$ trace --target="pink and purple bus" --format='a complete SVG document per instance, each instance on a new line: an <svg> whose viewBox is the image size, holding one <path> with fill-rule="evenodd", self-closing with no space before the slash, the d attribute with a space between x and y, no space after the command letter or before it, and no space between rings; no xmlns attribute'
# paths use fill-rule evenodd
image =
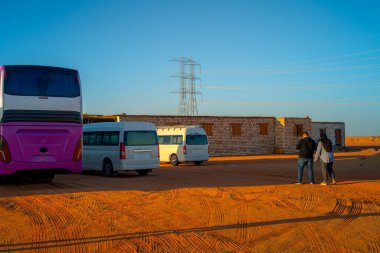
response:
<svg viewBox="0 0 380 253"><path fill-rule="evenodd" d="M20 65L11 65L7 66L0 66L0 156L0 176L11 175L30 175L34 178L51 181L56 173L80 173L82 169L82 100L79 74L77 70L55 67Z"/></svg>

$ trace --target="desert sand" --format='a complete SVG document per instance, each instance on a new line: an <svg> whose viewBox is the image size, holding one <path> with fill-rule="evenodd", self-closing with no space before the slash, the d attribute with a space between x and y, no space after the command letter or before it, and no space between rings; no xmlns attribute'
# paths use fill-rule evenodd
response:
<svg viewBox="0 0 380 253"><path fill-rule="evenodd" d="M339 153L334 166L339 184L325 186L308 184L306 171L302 185L294 185L296 156L254 156L250 157L214 158L204 166L185 165L177 167L165 166L146 177L139 177L132 173L121 174L113 178L105 178L96 174L82 175L59 175L53 184L20 182L0 184L0 252L182 252L372 252L380 252L380 154L374 151ZM320 166L315 164L316 180L321 179Z"/></svg>
<svg viewBox="0 0 380 253"><path fill-rule="evenodd" d="M346 146L357 147L380 147L380 136L347 136L345 140L346 144Z"/></svg>

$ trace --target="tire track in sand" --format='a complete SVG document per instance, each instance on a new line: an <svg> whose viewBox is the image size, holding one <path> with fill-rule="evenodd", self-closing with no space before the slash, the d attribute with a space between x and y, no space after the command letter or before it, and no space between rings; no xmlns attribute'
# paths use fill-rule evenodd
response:
<svg viewBox="0 0 380 253"><path fill-rule="evenodd" d="M321 201L321 198L317 194L306 191L307 192L303 192L300 199L300 208L303 210L313 210L316 205Z"/></svg>
<svg viewBox="0 0 380 253"><path fill-rule="evenodd" d="M16 197L12 199L16 205L19 206L23 214L28 217L29 223L28 221L28 226L20 226L17 228L18 230L23 229L22 235L23 233L23 241L43 241L50 237L49 236L43 216L37 206L35 206L33 201L30 200L30 198L22 197ZM30 233L30 230L26 231L27 227L29 228L33 228L33 233Z"/></svg>
<svg viewBox="0 0 380 253"><path fill-rule="evenodd" d="M176 217L181 219L189 224L189 220L194 227L203 227L208 226L223 225L224 219L224 213L220 205L219 201L212 198L205 197L201 194L196 195L197 204L202 210L202 217L207 216L201 220L200 218L201 222L195 217L190 217L186 215L181 211L176 209L173 209L170 211L175 212ZM229 237L224 235L221 231L211 231L207 232L202 232L199 234L208 237L207 241L214 247L213 249L219 245L220 250L225 250L227 249L232 250L235 252L252 252L252 250L239 242ZM184 192L190 195L194 194L187 190L184 190ZM174 224L167 224L167 226L172 227ZM200 252L206 252L204 249Z"/></svg>
<svg viewBox="0 0 380 253"><path fill-rule="evenodd" d="M372 252L376 253L380 252L380 240L378 234L374 234L367 231L362 231L360 235L364 240L366 243L367 248L367 252ZM363 246L359 247L362 248L363 248Z"/></svg>
<svg viewBox="0 0 380 253"><path fill-rule="evenodd" d="M336 203L334 208L332 212L330 214L335 216L339 216L343 215L344 212L347 207L347 203L346 199L336 199Z"/></svg>
<svg viewBox="0 0 380 253"><path fill-rule="evenodd" d="M376 229L377 230L376 234L371 233L368 231L364 231L361 233L364 238L370 243L369 252L380 252L380 237L379 239L380 231L380 214L379 216L380 209L374 201L367 201L365 204L370 212L371 213L375 215L370 218L375 222L373 223L377 224Z"/></svg>
<svg viewBox="0 0 380 253"><path fill-rule="evenodd" d="M342 222L337 225L335 229L336 229L337 232L340 232L352 223L355 219L359 217L362 211L363 206L361 201L356 199L350 199L351 205L352 206L346 206L345 209L349 211L348 212L347 215L350 217L345 217L342 221Z"/></svg>
<svg viewBox="0 0 380 253"><path fill-rule="evenodd" d="M109 205L113 207L116 212L120 212L126 214L137 224L141 227L141 231L147 232L152 231L157 231L162 230L162 226L158 226L151 222L148 218L147 213L143 212L143 208L145 200L145 196L134 196L135 200L134 204L139 203L140 208L136 209L137 208L128 207L128 205L120 205L120 202L119 202L113 198L111 199L106 196L101 196L100 201ZM139 242L144 242L145 245L149 245L150 249L162 247L157 251L163 251L176 252L181 253L189 250L182 246L178 236L172 234L169 234L162 236L142 237L138 239L133 240L136 245L139 245ZM196 249L198 244L199 245L204 248L212 250L212 247L208 243L203 241L198 238L192 238ZM157 220L162 225L163 219ZM203 249L201 247L197 250Z"/></svg>
<svg viewBox="0 0 380 253"><path fill-rule="evenodd" d="M225 188L225 191L229 194L231 199L235 200L237 203L237 215L236 220L234 223L238 226L235 233L236 240L242 243L246 243L250 241L250 238L254 238L254 236L249 236L250 232L254 232L255 235L256 233L257 228L249 228L245 225L250 222L249 221L249 202L246 197L242 192L237 190L234 188Z"/></svg>

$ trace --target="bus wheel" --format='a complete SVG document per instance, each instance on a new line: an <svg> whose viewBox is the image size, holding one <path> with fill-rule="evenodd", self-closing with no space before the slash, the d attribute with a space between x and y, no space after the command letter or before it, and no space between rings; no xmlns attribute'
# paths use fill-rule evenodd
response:
<svg viewBox="0 0 380 253"><path fill-rule="evenodd" d="M193 163L197 166L198 166L202 164L204 162L200 161L197 161Z"/></svg>
<svg viewBox="0 0 380 253"><path fill-rule="evenodd" d="M53 180L55 176L54 174L43 174L45 175L41 175L41 178L43 182L47 183L51 183Z"/></svg>
<svg viewBox="0 0 380 253"><path fill-rule="evenodd" d="M110 177L113 176L114 172L112 164L110 160L106 159L103 164L103 173L106 177Z"/></svg>
<svg viewBox="0 0 380 253"><path fill-rule="evenodd" d="M171 165L176 166L178 166L179 163L177 155L173 154L172 156L171 154L170 161Z"/></svg>
<svg viewBox="0 0 380 253"><path fill-rule="evenodd" d="M137 171L140 176L144 176L148 174L150 171L149 169L145 169L143 170L139 170Z"/></svg>

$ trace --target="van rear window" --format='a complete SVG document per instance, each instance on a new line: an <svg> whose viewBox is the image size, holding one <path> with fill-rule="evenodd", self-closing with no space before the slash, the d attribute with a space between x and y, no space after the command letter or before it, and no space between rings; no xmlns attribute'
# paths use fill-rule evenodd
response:
<svg viewBox="0 0 380 253"><path fill-rule="evenodd" d="M157 135L155 131L128 131L124 132L124 144L127 146L141 146L156 145L158 144L157 139Z"/></svg>
<svg viewBox="0 0 380 253"><path fill-rule="evenodd" d="M186 138L186 144L189 145L207 145L208 143L207 136L205 135L187 135Z"/></svg>

